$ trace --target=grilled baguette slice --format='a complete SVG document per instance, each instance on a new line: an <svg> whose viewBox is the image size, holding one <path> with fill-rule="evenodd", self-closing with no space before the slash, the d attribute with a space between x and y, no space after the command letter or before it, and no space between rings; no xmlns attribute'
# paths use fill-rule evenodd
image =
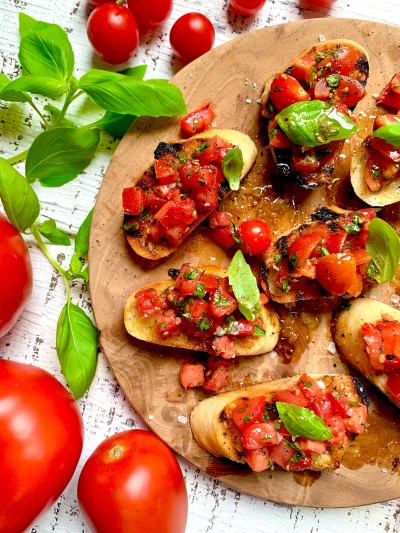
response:
<svg viewBox="0 0 400 533"><path fill-rule="evenodd" d="M143 318L139 316L135 294L139 291L135 291L129 295L125 306L124 317L125 326L129 334L138 339L160 345L199 351L204 351L204 344L194 338L190 338L183 333L171 336L164 339L160 338L155 327L155 319L154 315L149 317ZM267 306L263 305L259 318L254 322L265 330L265 336L252 336L236 338L233 341L235 352L237 356L251 356L266 353L272 350L278 341L280 326L278 318L274 311ZM197 267L195 268L209 274L222 278L227 276L227 270L216 267L212 266ZM157 282L144 288L154 288L160 294L173 283L170 279Z"/></svg>
<svg viewBox="0 0 400 533"><path fill-rule="evenodd" d="M264 117L270 122L274 117L274 113L271 109L270 100L271 85L276 75L285 74L291 75L292 69L296 62L305 56L315 56L321 58L329 51L329 53L335 52L340 53L340 49L346 47L353 53L357 54L357 60L353 69L349 72L348 76L354 78L364 86L366 85L369 73L369 59L367 51L355 41L344 39L335 39L321 42L303 51L295 57L289 65L280 72L269 78L265 84L261 100L262 105L261 112ZM270 150L274 160L281 174L303 188L312 189L318 188L329 181L337 160L341 152L344 141L336 141L335 152L334 156L326 163L321 166L319 170L313 171L297 171L292 168L291 155L291 150L287 148L276 148L270 145ZM310 84L315 83L315 76L313 82L301 82L305 89L309 89ZM351 105L348 109L353 110L356 105Z"/></svg>
<svg viewBox="0 0 400 533"><path fill-rule="evenodd" d="M276 392L296 386L299 380L299 376L293 376L251 386L245 388L222 393L201 401L192 411L190 421L193 434L198 444L209 453L217 457L223 457L241 463L246 463L241 442L240 434L231 421L233 408L240 400L262 396L266 398L267 404L272 404L276 402ZM335 390L346 395L351 402L363 403L368 404L368 399L364 388L359 380L347 375L309 375L313 380L323 381L328 390ZM330 445L323 454L312 454L312 465L310 469L315 471L334 470L338 468L343 455L352 442L348 440L345 444L339 447Z"/></svg>
<svg viewBox="0 0 400 533"><path fill-rule="evenodd" d="M187 140L174 141L169 143L160 143L155 151L156 158L162 157L163 154L170 152L192 154L194 143L217 136L231 144L241 149L244 163L241 175L241 180L245 177L251 168L257 156L257 149L255 144L248 135L236 130L230 129L210 129ZM143 219L137 216L126 215L124 219L124 224L129 226L135 224L139 226L139 230L132 233L126 232L127 241L135 253L144 258L154 260L158 260L168 256L175 251L178 247L166 242L154 243L150 240L147 233L152 221L152 217L148 217ZM188 230L185 234L184 239L200 224L209 216L212 210L206 210L199 214L199 216L193 223L189 225ZM139 177L131 184L132 186L145 184L151 174L151 166L143 175ZM219 199L219 204L230 194L231 190L227 187L220 188Z"/></svg>
<svg viewBox="0 0 400 533"><path fill-rule="evenodd" d="M375 323L382 320L382 316L388 316L393 317L396 321L400 321L400 311L378 301L366 298L359 298L352 301L344 308L339 308L335 314L332 323L332 329L333 337L339 352L341 359L353 367L365 377L387 396L396 406L400 408L400 401L391 392L387 386L388 375L385 372L376 370L371 366L366 350L366 346L361 331L361 326L366 323Z"/></svg>

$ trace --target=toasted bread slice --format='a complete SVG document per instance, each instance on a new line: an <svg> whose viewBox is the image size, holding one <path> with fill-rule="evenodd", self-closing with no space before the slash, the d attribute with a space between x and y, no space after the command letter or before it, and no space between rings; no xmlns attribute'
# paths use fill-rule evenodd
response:
<svg viewBox="0 0 400 533"><path fill-rule="evenodd" d="M369 73L369 58L365 49L355 41L344 39L335 39L321 42L303 51L294 58L290 64L279 73L271 77L265 84L261 100L262 104L261 113L268 121L270 125L274 119L276 111L271 104L271 85L275 77L284 74L292 75L292 69L294 77L299 75L292 68L303 58L308 56L317 58L316 67L320 65L324 58L324 54L332 57L332 61L329 67L329 74L336 74L334 66L335 55L339 55L342 48L350 49L349 55L356 54L357 58L354 67L345 75L358 81L362 86L366 85ZM344 141L335 141L335 146L329 149L332 154L327 160L327 154L319 150L318 159L327 161L321 164L320 168L315 170L296 170L293 166L292 152L290 147L277 147L270 143L270 149L274 160L281 175L303 188L312 189L318 188L329 181L342 148ZM306 91L320 79L316 73L318 69L314 68L311 80L298 79ZM349 105L348 109L353 110L356 105ZM299 155L303 154L303 147L300 147ZM330 90L335 91L336 87ZM271 129L275 131L275 126Z"/></svg>
<svg viewBox="0 0 400 533"><path fill-rule="evenodd" d="M178 348L182 348L190 350L201 351L205 350L204 343L199 341L194 337L190 338L183 333L176 335L170 336L165 339L161 339L157 332L155 325L155 315L144 318L140 317L135 296L138 290L129 295L128 299L125 306L124 317L125 326L129 334L138 339L157 344ZM278 317L268 306L264 305L258 318L255 323L265 331L265 336L256 336L238 337L233 340L234 349L237 356L251 356L266 353L272 350L275 346L278 340L280 328ZM212 266L197 267L195 268L209 274L222 278L227 276L227 270ZM172 284L171 280L162 280L144 288L154 288L159 295Z"/></svg>
<svg viewBox="0 0 400 533"><path fill-rule="evenodd" d="M332 323L332 329L333 337L341 358L364 376L388 397L396 406L400 408L400 401L391 392L387 386L388 376L385 372L376 370L371 365L366 350L366 345L363 338L361 330L362 325L368 323L375 323L382 320L382 317L387 316L393 317L396 321L400 321L400 311L378 301L366 298L359 298L350 302L344 307L339 308L335 314Z"/></svg>
<svg viewBox="0 0 400 533"><path fill-rule="evenodd" d="M293 376L251 386L245 388L222 393L201 401L192 411L190 421L193 434L199 445L214 456L227 458L240 463L246 463L243 453L243 449L239 432L232 421L232 410L240 400L265 396L267 404L275 404L277 392L296 386L299 381L299 376ZM312 379L324 382L325 386L331 391L337 391L344 394L350 402L368 403L365 390L360 381L347 375L310 375ZM340 465L341 458L350 445L352 440L348 440L343 446L328 446L324 453L312 453L312 464L309 469L319 471L337 469Z"/></svg>
<svg viewBox="0 0 400 533"><path fill-rule="evenodd" d="M244 163L241 175L241 180L245 177L255 161L257 154L257 149L255 144L248 135L236 130L230 129L210 129L192 137L187 140L174 141L169 143L160 143L155 152L157 158L161 157L164 153L171 152L184 155L190 155L198 144L204 140L217 136L228 143L241 149ZM126 232L127 240L135 253L147 259L158 260L168 256L178 248L178 245L173 245L167 242L152 242L148 235L149 229L153 220L153 216L144 217L125 215L125 226L131 226L135 225L139 228L132 232ZM209 216L213 209L208 209L200 212L198 218L192 223L188 227L179 244L200 224ZM224 186L220 186L218 201L220 203L229 195L231 191L225 181ZM151 167L146 172L135 181L132 185L140 186L148 181L151 174Z"/></svg>

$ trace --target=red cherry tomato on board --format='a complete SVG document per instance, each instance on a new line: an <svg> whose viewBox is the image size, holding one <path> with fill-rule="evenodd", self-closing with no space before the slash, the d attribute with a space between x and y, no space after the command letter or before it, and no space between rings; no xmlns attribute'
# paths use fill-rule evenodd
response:
<svg viewBox="0 0 400 533"><path fill-rule="evenodd" d="M140 28L145 30L147 29L154 28L163 24L170 17L173 6L173 0L128 0L128 7L133 14Z"/></svg>
<svg viewBox="0 0 400 533"><path fill-rule="evenodd" d="M0 214L0 338L6 334L14 325L24 308L32 292L32 269L28 249L22 237L19 233L8 221L4 215Z"/></svg>
<svg viewBox="0 0 400 533"><path fill-rule="evenodd" d="M8 360L0 360L0 477L1 481L0 500L0 532L5 533L13 533L25 531L39 515L54 503L68 484L75 470L82 450L83 440L83 427L82 418L77 405L70 394L51 374L37 367Z"/></svg>
<svg viewBox="0 0 400 533"><path fill-rule="evenodd" d="M243 252L252 255L258 255L266 251L270 246L272 238L272 234L270 228L264 221L255 219L247 220L241 223L239 227L242 243L243 243L241 247Z"/></svg>
<svg viewBox="0 0 400 533"><path fill-rule="evenodd" d="M95 8L90 15L87 22L87 34L90 42L98 55L106 62L113 64L119 64L127 61L137 50L139 43L139 31L137 23L131 11L126 6L110 3L106 3Z"/></svg>
<svg viewBox="0 0 400 533"><path fill-rule="evenodd" d="M215 39L215 33L214 28L211 22L204 14L193 12L181 16L173 25L170 32L170 43L174 53L185 61L189 62L195 59L212 49Z"/></svg>
<svg viewBox="0 0 400 533"><path fill-rule="evenodd" d="M230 8L235 12L239 14L250 16L254 15L263 7L267 0L230 0Z"/></svg>
<svg viewBox="0 0 400 533"><path fill-rule="evenodd" d="M187 519L188 504L186 488L179 464L170 448L151 432L142 430L129 430L112 436L101 443L88 459L82 470L78 484L78 501L84 517L92 532L101 533L122 533L135 532L158 533L184 533Z"/></svg>

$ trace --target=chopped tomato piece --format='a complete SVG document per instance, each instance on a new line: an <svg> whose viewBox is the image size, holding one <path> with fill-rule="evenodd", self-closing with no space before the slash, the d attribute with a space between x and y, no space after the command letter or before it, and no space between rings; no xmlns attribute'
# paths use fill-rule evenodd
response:
<svg viewBox="0 0 400 533"><path fill-rule="evenodd" d="M229 212L221 211L213 211L210 216L209 219L209 227L212 228L226 228L226 227L230 228L232 224L232 217Z"/></svg>
<svg viewBox="0 0 400 533"><path fill-rule="evenodd" d="M194 301L189 300L187 307L185 307L185 314L188 313L190 321L196 324L199 320L203 319L207 321L209 325L207 329L211 328L211 323L208 318L209 308L209 302L202 299L196 298L192 300ZM207 328L205 324L204 329Z"/></svg>
<svg viewBox="0 0 400 533"><path fill-rule="evenodd" d="M157 213L167 202L167 200L158 196L152 191L146 191L144 197L144 207L146 210L146 212L153 214Z"/></svg>
<svg viewBox="0 0 400 533"><path fill-rule="evenodd" d="M388 378L387 385L389 389L396 398L400 400L400 372L394 372L390 374L389 374Z"/></svg>
<svg viewBox="0 0 400 533"><path fill-rule="evenodd" d="M293 103L304 101L307 101L311 99L310 95L306 92L297 80L292 76L283 73L276 76L272 82L270 90L270 99L273 106L278 113Z"/></svg>
<svg viewBox="0 0 400 533"><path fill-rule="evenodd" d="M306 455L302 455L298 460L294 461L293 461L288 464L286 469L289 471L300 471L305 470L310 468L312 464L312 459Z"/></svg>
<svg viewBox="0 0 400 533"><path fill-rule="evenodd" d="M397 113L400 109L400 72L395 74L388 84L381 92L378 96L376 101L378 105L382 105L387 107L393 110Z"/></svg>
<svg viewBox="0 0 400 533"><path fill-rule="evenodd" d="M301 268L305 262L311 255L314 250L327 234L329 230L327 226L322 224L317 225L313 225L305 229L299 238L296 239L288 248L288 261L293 268Z"/></svg>
<svg viewBox="0 0 400 533"><path fill-rule="evenodd" d="M165 338L173 335L177 335L180 333L180 329L181 319L177 316L173 310L167 310L156 317L155 321L155 325L158 333L161 337Z"/></svg>
<svg viewBox="0 0 400 533"><path fill-rule="evenodd" d="M354 106L362 99L363 99L366 93L364 86L357 80L353 78L345 76L341 76L338 86L334 93L334 99L338 100L343 103L350 108Z"/></svg>
<svg viewBox="0 0 400 533"><path fill-rule="evenodd" d="M175 284L175 288L179 291L181 290L182 284L185 280L189 280L198 281L201 275L201 272L187 263L182 265L182 266L178 276L176 277Z"/></svg>
<svg viewBox="0 0 400 533"><path fill-rule="evenodd" d="M346 293L351 286L355 283L356 273L356 260L352 255L344 253L339 253L337 254L332 254L318 258L316 266L316 276L318 281L322 287L332 294L337 295L342 295Z"/></svg>
<svg viewBox="0 0 400 533"><path fill-rule="evenodd" d="M294 63L290 70L290 74L299 81L303 81L307 83L311 83L314 79L315 75L315 68L316 62L315 55L311 54L306 54L296 61Z"/></svg>
<svg viewBox="0 0 400 533"><path fill-rule="evenodd" d="M301 437L296 440L296 443L303 452L310 454L314 453L319 454L323 454L326 450L326 443L323 441L312 440L304 437Z"/></svg>
<svg viewBox="0 0 400 533"><path fill-rule="evenodd" d="M160 238L164 239L170 244L174 246L178 246L189 231L189 227L180 226L169 228L165 228L161 226L159 228L160 234Z"/></svg>
<svg viewBox="0 0 400 533"><path fill-rule="evenodd" d="M345 443L348 439L346 432L346 428L344 420L341 416L334 415L324 420L325 423L332 433L332 437L326 442L331 445L340 446Z"/></svg>
<svg viewBox="0 0 400 533"><path fill-rule="evenodd" d="M157 180L163 183L172 183L176 181L178 177L178 173L175 167L175 163L171 159L165 158L155 159L153 166L154 166L155 173Z"/></svg>
<svg viewBox="0 0 400 533"><path fill-rule="evenodd" d="M269 121L268 125L268 129L269 145L275 148L289 148L292 144L292 143L285 133L281 130L276 119L274 118Z"/></svg>
<svg viewBox="0 0 400 533"><path fill-rule="evenodd" d="M368 263L372 259L371 256L368 251L362 248L354 248L356 249L351 249L351 253L354 258L355 258L357 266L360 265Z"/></svg>
<svg viewBox="0 0 400 533"><path fill-rule="evenodd" d="M167 202L155 216L163 226L168 229L177 227L178 226L184 226L186 227L194 222L198 217L194 202L192 199L186 199L174 204L172 201Z"/></svg>
<svg viewBox="0 0 400 533"><path fill-rule="evenodd" d="M224 386L227 384L230 378L230 370L221 365L213 371L210 370L206 372L205 381L203 387L207 390L216 392L220 390Z"/></svg>
<svg viewBox="0 0 400 533"><path fill-rule="evenodd" d="M204 366L199 363L186 363L181 367L180 374L180 381L181 385L185 388L198 387L204 385Z"/></svg>
<svg viewBox="0 0 400 533"><path fill-rule="evenodd" d="M381 330L381 334L383 342L383 350L385 354L392 354L396 356L396 357L400 357L400 322L392 321L388 321L382 325Z"/></svg>
<svg viewBox="0 0 400 533"><path fill-rule="evenodd" d="M223 336L219 337L215 337L212 341L211 345L216 355L222 357L226 359L231 359L235 357L235 353L232 340L224 334Z"/></svg>
<svg viewBox="0 0 400 533"><path fill-rule="evenodd" d="M299 379L299 386L302 391L304 395L307 399L313 398L322 394L323 391L316 381L312 379L306 374L302 374Z"/></svg>
<svg viewBox="0 0 400 533"><path fill-rule="evenodd" d="M385 356L382 351L383 345L382 337L377 324L366 323L361 326L361 330L364 341L366 344L366 351L370 362L372 367L377 370L383 370L384 366Z"/></svg>
<svg viewBox="0 0 400 533"><path fill-rule="evenodd" d="M376 117L374 121L374 124L373 129L375 130L380 128L391 123L400 122L400 116L398 115L391 114L387 114L385 115L381 115Z"/></svg>
<svg viewBox="0 0 400 533"><path fill-rule="evenodd" d="M166 302L165 298L160 297L157 292L153 287L148 289L143 289L136 292L135 296L137 303L139 313L141 317L147 317L151 316L157 312L166 309Z"/></svg>
<svg viewBox="0 0 400 533"><path fill-rule="evenodd" d="M237 300L221 288L212 293L211 302L211 306L210 310L212 315L215 317L227 316L231 314L235 311L238 306Z"/></svg>
<svg viewBox="0 0 400 533"><path fill-rule="evenodd" d="M355 277L352 284L347 288L347 293L354 297L356 297L360 295L362 291L363 285L363 281L361 275L358 273L356 273Z"/></svg>
<svg viewBox="0 0 400 533"><path fill-rule="evenodd" d="M215 208L218 203L218 195L219 185L217 177L218 169L212 165L208 165L201 168L197 176L197 186L196 205L199 210L202 211L206 209L210 210Z"/></svg>
<svg viewBox="0 0 400 533"><path fill-rule="evenodd" d="M387 185L398 177L399 165L395 163L388 158L376 152L369 152L369 157L366 162L364 175L369 189L373 192L380 190L383 186Z"/></svg>
<svg viewBox="0 0 400 533"><path fill-rule="evenodd" d="M277 401L285 403L297 405L301 407L308 407L308 401L304 395L300 387L296 386L289 389L283 390L277 392Z"/></svg>
<svg viewBox="0 0 400 533"><path fill-rule="evenodd" d="M139 215L143 212L145 194L143 190L139 187L131 187L123 189L122 199L123 207L123 213L131 215Z"/></svg>
<svg viewBox="0 0 400 533"><path fill-rule="evenodd" d="M209 292L216 289L218 286L219 280L216 276L209 274L202 273L201 276L200 280L203 285L204 285L205 291Z"/></svg>
<svg viewBox="0 0 400 533"><path fill-rule="evenodd" d="M333 411L331 402L327 396L323 395L312 398L310 402L309 407L312 411L320 417L325 420L327 417L331 416Z"/></svg>
<svg viewBox="0 0 400 533"><path fill-rule="evenodd" d="M345 395L337 391L327 392L327 397L330 401L333 415L347 416L347 412L350 406L349 401Z"/></svg>
<svg viewBox="0 0 400 533"><path fill-rule="evenodd" d="M320 163L317 157L315 150L312 148L303 153L293 144L291 162L292 166L296 171L309 173L316 172L320 167Z"/></svg>
<svg viewBox="0 0 400 533"><path fill-rule="evenodd" d="M352 71L358 59L358 53L355 47L341 47L335 50L330 50L323 53L318 57L317 65L319 70L318 75L328 75L332 73L337 73L346 76Z"/></svg>
<svg viewBox="0 0 400 533"><path fill-rule="evenodd" d="M366 145L368 149L378 153L383 156L389 159L394 163L400 163L400 150L397 149L392 145L388 143L382 139L378 137L368 137L366 140Z"/></svg>
<svg viewBox="0 0 400 533"><path fill-rule="evenodd" d="M220 137L216 136L207 141L207 147L203 148L196 153L197 158L201 165L206 165L210 163L215 163L220 164L225 156L227 152L228 148Z"/></svg>
<svg viewBox="0 0 400 533"><path fill-rule="evenodd" d="M291 459L292 459L296 452L296 450L291 447L284 438L278 445L272 446L269 449L269 453L272 460L279 466L287 470Z"/></svg>
<svg viewBox="0 0 400 533"><path fill-rule="evenodd" d="M229 249L234 246L236 242L233 237L234 231L233 226L229 227L224 227L212 229L208 234L216 244L218 244L221 248L225 249Z"/></svg>
<svg viewBox="0 0 400 533"><path fill-rule="evenodd" d="M344 423L347 431L359 434L364 432L366 419L367 419L367 407L363 404L356 406L351 406L348 410L347 414L349 418L344 419Z"/></svg>
<svg viewBox="0 0 400 533"><path fill-rule="evenodd" d="M238 402L232 412L232 417L235 424L240 431L252 424L261 421L265 410L266 404L265 397L261 396L260 397L250 398L244 398Z"/></svg>
<svg viewBox="0 0 400 533"><path fill-rule="evenodd" d="M330 99L332 96L332 90L325 78L320 78L317 82L314 88L314 98L318 100L326 101Z"/></svg>
<svg viewBox="0 0 400 533"><path fill-rule="evenodd" d="M214 112L211 108L209 102L196 110L189 113L183 117L180 121L180 127L184 133L190 136L203 131L209 127L211 123L215 116Z"/></svg>
<svg viewBox="0 0 400 533"><path fill-rule="evenodd" d="M271 468L273 463L269 456L267 448L263 446L263 448L248 450L247 449L244 451L244 455L247 462L251 469L255 472L260 472L265 470Z"/></svg>
<svg viewBox="0 0 400 533"><path fill-rule="evenodd" d="M281 439L276 430L273 422L269 421L265 422L254 423L245 428L242 434L242 445L247 449L256 449L265 446L270 446L278 444Z"/></svg>
<svg viewBox="0 0 400 533"><path fill-rule="evenodd" d="M218 367L222 366L226 368L232 366L233 362L234 361L230 360L210 354L207 359L206 366L207 370L215 371Z"/></svg>
<svg viewBox="0 0 400 533"><path fill-rule="evenodd" d="M347 231L343 228L337 228L334 232L330 232L325 241L325 246L329 253L338 253L342 251L348 235Z"/></svg>

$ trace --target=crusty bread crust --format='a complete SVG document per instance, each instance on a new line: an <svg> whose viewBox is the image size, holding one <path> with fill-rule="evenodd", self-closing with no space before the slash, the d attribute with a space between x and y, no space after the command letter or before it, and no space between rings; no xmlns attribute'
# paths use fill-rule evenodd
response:
<svg viewBox="0 0 400 533"><path fill-rule="evenodd" d="M193 338L189 338L183 333L165 339L161 339L156 330L154 316L143 318L139 316L135 295L137 291L133 291L129 296L125 306L124 317L125 326L129 334L138 339L153 343L172 347L181 348L198 351L204 351L204 345L200 342ZM280 326L278 318L274 311L265 305L262 308L260 316L255 323L264 329L266 333L265 336L251 336L232 339L236 356L251 356L266 353L273 349L278 341ZM205 272L222 278L227 276L227 270L211 266L195 267ZM163 280L152 284L143 288L154 288L160 295L167 287L171 286L171 280Z"/></svg>
<svg viewBox="0 0 400 533"><path fill-rule="evenodd" d="M368 151L362 142L360 138L356 138L353 142L352 150L351 171L351 183L355 193L358 197L369 205L376 207L380 207L393 204L400 201L400 178L396 179L380 190L372 192L369 188L364 177L365 167L368 157Z"/></svg>
<svg viewBox="0 0 400 533"><path fill-rule="evenodd" d="M354 41L346 39L334 39L321 42L303 51L294 58L291 63L284 68L280 73L276 73L268 79L265 84L261 98L262 105L261 110L262 115L268 119L271 113L268 108L268 104L271 84L276 75L287 72L296 62L305 55L314 53L320 54L327 50L338 49L341 47L346 47L356 49L358 56L357 64L349 74L349 76L356 78L359 82L365 85L368 78L369 68L369 57L367 51L360 45ZM328 181L333 170L336 162L341 152L341 148L338 148L335 155L329 163L329 169L322 169L316 172L308 173L303 172L292 176L293 181L302 187L312 189L319 187ZM276 152L274 147L270 146L270 151L276 163L277 160ZM341 141L342 146L345 141Z"/></svg>
<svg viewBox="0 0 400 533"><path fill-rule="evenodd" d="M222 393L202 401L194 408L191 414L190 421L193 434L199 446L215 456L227 458L236 462L245 463L239 432L233 426L231 413L236 404L243 399L265 396L267 403L275 403L277 391L283 390L295 386L299 380L299 376L293 376L251 386L245 388ZM328 386L346 395L350 401L361 402L365 399L365 393L361 384L350 376L344 375L311 375L311 379L321 380ZM312 454L313 463L309 469L319 471L337 469L340 465L341 458L352 442L348 441L340 447L331 446L322 454Z"/></svg>
<svg viewBox="0 0 400 533"><path fill-rule="evenodd" d="M387 387L387 374L381 371L375 370L371 365L365 347L365 343L362 336L361 326L366 323L373 323L382 320L382 315L389 315L400 322L400 311L378 301L366 298L357 298L349 303L345 308L341 307L335 314L332 323L332 329L333 337L340 355L341 359L353 367L365 377L387 396L396 406L400 408L400 400L397 400Z"/></svg>
<svg viewBox="0 0 400 533"><path fill-rule="evenodd" d="M246 176L255 161L257 154L257 149L255 144L249 136L239 131L231 129L210 129L192 137L187 140L172 141L170 144L178 143L183 145L192 141L192 139L205 139L217 136L235 146L238 146L242 152L244 164L241 175L241 180ZM168 256L175 251L178 247L167 243L153 243L148 240L145 235L136 236L127 234L127 241L137 255L147 259L157 260ZM199 216L197 220L190 225L187 236L211 214L209 212ZM139 176L132 185L135 185L143 176ZM224 199L232 192L230 190L225 194Z"/></svg>

